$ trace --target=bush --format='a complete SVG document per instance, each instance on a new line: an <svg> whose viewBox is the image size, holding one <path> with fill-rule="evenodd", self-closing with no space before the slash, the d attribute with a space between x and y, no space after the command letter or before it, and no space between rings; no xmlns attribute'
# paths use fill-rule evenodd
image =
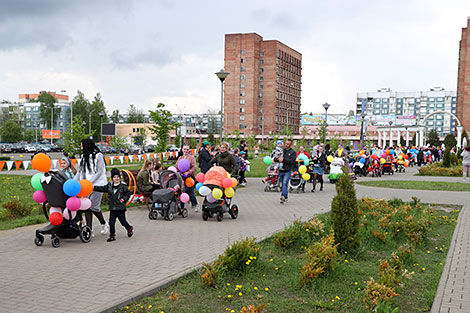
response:
<svg viewBox="0 0 470 313"><path fill-rule="evenodd" d="M7 156L0 156L0 161L10 161L11 159L11 157Z"/></svg>
<svg viewBox="0 0 470 313"><path fill-rule="evenodd" d="M445 176L458 177L462 176L463 172L462 167L458 165L456 165L455 160L455 158L459 158L454 154L451 154L451 159L454 165L453 167L446 168L441 165L442 164L437 162L426 166L423 166L418 169L419 175L426 176Z"/></svg>
<svg viewBox="0 0 470 313"><path fill-rule="evenodd" d="M359 227L359 219L357 201L356 195L353 184L348 175L341 175L336 185L337 194L333 199L331 206L331 219L334 232L334 236L336 243L339 243L339 251L354 251L360 246Z"/></svg>
<svg viewBox="0 0 470 313"><path fill-rule="evenodd" d="M319 239L323 235L324 231L324 226L323 222L316 217L303 223L300 219L295 219L292 225L285 227L283 231L280 232L273 235L273 243L278 247L283 248L287 248L307 246L313 241Z"/></svg>
<svg viewBox="0 0 470 313"><path fill-rule="evenodd" d="M446 147L443 157L442 164L443 167L447 168L451 167L452 163L453 163L451 159L450 148Z"/></svg>
<svg viewBox="0 0 470 313"><path fill-rule="evenodd" d="M5 209L5 214L11 219L13 219L27 216L31 214L32 208L17 200L12 200L8 202L7 202L2 205Z"/></svg>
<svg viewBox="0 0 470 313"><path fill-rule="evenodd" d="M374 308L373 313L398 313L398 308L396 307L392 307L390 301L379 301L376 307Z"/></svg>
<svg viewBox="0 0 470 313"><path fill-rule="evenodd" d="M201 279L202 283L206 286L213 287L215 284L217 278L218 272L218 262L213 263L215 264L211 264L203 263L203 268L200 274Z"/></svg>
<svg viewBox="0 0 470 313"><path fill-rule="evenodd" d="M235 242L230 246L226 249L224 254L220 256L218 261L222 269L234 275L241 274L247 270L251 264L256 261L259 255L259 246L255 239L246 237L247 238Z"/></svg>
<svg viewBox="0 0 470 313"><path fill-rule="evenodd" d="M367 282L365 290L365 296L364 301L368 309L372 311L376 307L379 302L390 301L393 297L399 295L394 292L394 288L385 285L377 282L372 278Z"/></svg>
<svg viewBox="0 0 470 313"><path fill-rule="evenodd" d="M302 285L310 283L317 277L321 274L326 271L333 271L335 267L338 256L338 252L337 250L338 244L335 244L334 236L332 232L331 234L321 239L321 241L315 243L310 247L305 249L306 253L306 261L304 266L302 266L300 270L301 274L301 281Z"/></svg>
<svg viewBox="0 0 470 313"><path fill-rule="evenodd" d="M262 304L258 306L252 305L244 306L241 311L241 313L260 313L262 311L266 304Z"/></svg>

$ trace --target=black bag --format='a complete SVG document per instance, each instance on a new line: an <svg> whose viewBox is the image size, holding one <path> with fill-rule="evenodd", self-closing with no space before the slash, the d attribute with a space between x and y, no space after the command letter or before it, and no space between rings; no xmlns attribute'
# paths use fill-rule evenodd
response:
<svg viewBox="0 0 470 313"><path fill-rule="evenodd" d="M69 179L63 172L57 171L52 171L45 173L41 180L41 184L45 193L48 202L51 206L65 208L66 206L66 202L69 197L64 193L63 188L63 184Z"/></svg>
<svg viewBox="0 0 470 313"><path fill-rule="evenodd" d="M171 189L158 189L152 192L152 199L154 202L161 203L166 203L171 200L174 200L175 198L175 192Z"/></svg>

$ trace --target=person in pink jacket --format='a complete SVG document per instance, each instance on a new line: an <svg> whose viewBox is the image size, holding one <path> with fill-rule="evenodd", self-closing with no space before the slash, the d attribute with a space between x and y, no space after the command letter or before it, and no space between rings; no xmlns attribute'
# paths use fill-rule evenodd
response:
<svg viewBox="0 0 470 313"><path fill-rule="evenodd" d="M182 149L183 153L183 155L179 157L176 164L176 168L178 168L178 164L181 159L186 159L190 162L190 167L187 172L181 173L185 181L187 177L191 177L195 182L195 175L197 168L197 164L196 159L191 153L190 147L188 145L184 145ZM194 192L195 187L194 185L191 187L186 186L185 188L185 192L189 195L192 206L195 210L195 212L199 212L199 205ZM181 209L185 208L184 207L184 203L181 203Z"/></svg>

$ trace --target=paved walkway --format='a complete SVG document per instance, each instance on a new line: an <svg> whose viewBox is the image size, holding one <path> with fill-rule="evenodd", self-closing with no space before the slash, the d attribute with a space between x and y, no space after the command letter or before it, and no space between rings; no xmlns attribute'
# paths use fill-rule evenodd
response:
<svg viewBox="0 0 470 313"><path fill-rule="evenodd" d="M228 243L251 235L260 240L270 236L297 217L308 218L315 214L329 211L331 200L335 194L334 185L327 183L323 192L290 195L288 205L279 205L279 193L264 193L260 179L249 179L248 187L238 191L233 202L241 208L238 220L231 220L227 214L221 224L212 219L206 222L202 221L200 213L191 212L187 219L177 218L171 222L161 220L153 221L148 219L146 208L131 209L128 213L128 219L135 228L135 236L129 239L122 227L117 226L117 242L106 243L106 237L100 235L95 218L95 233L99 233L89 244L84 244L78 239L64 241L59 249L51 248L49 236L42 247L36 247L33 242L35 230L43 226L38 225L0 232L0 312L100 312L112 309L143 296L152 294L163 285L198 267L201 263L211 261L224 251ZM389 199L397 197L409 200L414 196L421 198L424 202L466 204L460 215L455 238L460 237L461 232L466 232L466 237L462 236L462 249L455 249L454 240L450 251L460 251L468 255L469 234L463 218L469 206L470 192L440 192L374 188L356 185L358 197L365 196ZM444 275L464 278L465 265L459 263L449 268L449 273ZM448 287L450 279L445 278L446 284L438 290L444 295L451 295L452 305L457 300ZM434 312L470 312L444 310L448 297L435 298L443 310ZM456 254L449 253L449 265L457 261ZM413 170L408 173L399 175L404 179L411 179ZM460 289L459 294L464 294L465 290ZM466 225L470 228L470 220ZM461 282L460 287L466 286Z"/></svg>

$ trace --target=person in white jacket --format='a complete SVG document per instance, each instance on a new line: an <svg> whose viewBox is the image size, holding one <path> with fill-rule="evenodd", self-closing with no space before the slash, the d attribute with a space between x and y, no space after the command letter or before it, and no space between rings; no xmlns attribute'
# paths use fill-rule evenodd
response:
<svg viewBox="0 0 470 313"><path fill-rule="evenodd" d="M104 157L103 155L95 144L92 139L86 138L81 141L82 154L81 159L75 179L79 180L86 179L90 181L95 186L103 186L107 184L106 169ZM106 235L109 229L108 223L105 220L101 211L101 207L100 207L103 193L94 191L87 197L91 200L91 205L90 209L85 211L85 218L88 226L92 227L92 220L93 214L96 216L101 224L101 234Z"/></svg>
<svg viewBox="0 0 470 313"><path fill-rule="evenodd" d="M463 159L462 161L463 171L463 181L466 181L467 176L469 176L470 178L470 146L466 146L461 155Z"/></svg>

